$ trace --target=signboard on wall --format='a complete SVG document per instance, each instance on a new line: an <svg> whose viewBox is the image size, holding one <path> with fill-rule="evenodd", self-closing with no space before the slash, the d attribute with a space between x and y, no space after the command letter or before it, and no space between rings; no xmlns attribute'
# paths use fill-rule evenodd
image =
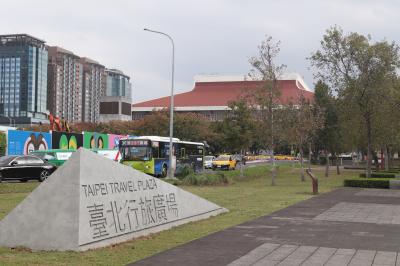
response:
<svg viewBox="0 0 400 266"><path fill-rule="evenodd" d="M52 145L53 149L76 149L83 146L83 135L78 133L73 133L63 132L53 131L52 134Z"/></svg>
<svg viewBox="0 0 400 266"><path fill-rule="evenodd" d="M9 130L8 133L8 138L7 142L8 148L8 155L25 155L34 150L44 150L52 148L52 137L50 133L36 132L31 131Z"/></svg>
<svg viewBox="0 0 400 266"><path fill-rule="evenodd" d="M106 134L99 133L95 132L84 132L83 137L84 138L83 147L89 149L108 149L109 145L108 139L108 135Z"/></svg>
<svg viewBox="0 0 400 266"><path fill-rule="evenodd" d="M108 137L109 149L116 149L118 148L119 140L123 138L127 138L129 136L125 135L120 135L112 134L108 134Z"/></svg>

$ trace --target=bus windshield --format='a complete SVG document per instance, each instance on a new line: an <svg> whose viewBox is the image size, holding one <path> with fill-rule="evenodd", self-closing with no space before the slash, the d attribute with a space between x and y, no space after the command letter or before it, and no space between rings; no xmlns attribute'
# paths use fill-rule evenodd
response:
<svg viewBox="0 0 400 266"><path fill-rule="evenodd" d="M131 147L126 147L124 148L123 157L124 160L141 160L145 161L150 160L150 157L151 151L149 147L141 146L136 147L130 146Z"/></svg>

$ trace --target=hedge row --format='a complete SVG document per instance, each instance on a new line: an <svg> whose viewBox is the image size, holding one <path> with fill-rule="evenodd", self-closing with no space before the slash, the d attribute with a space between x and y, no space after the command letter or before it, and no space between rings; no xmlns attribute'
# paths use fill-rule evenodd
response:
<svg viewBox="0 0 400 266"><path fill-rule="evenodd" d="M376 173L389 173L396 174L400 174L400 171L398 170L380 170L378 171L374 170L371 172Z"/></svg>
<svg viewBox="0 0 400 266"><path fill-rule="evenodd" d="M375 178L367 178L369 179L361 178L355 178L351 179L345 179L344 182L344 186L347 187L353 187L372 188L389 188L389 180L391 179Z"/></svg>
<svg viewBox="0 0 400 266"><path fill-rule="evenodd" d="M197 174L193 173L188 175L184 178L181 180L183 185L205 186L210 185L219 185L228 184L229 182L228 178L225 175L222 171L216 171L218 172L208 173Z"/></svg>
<svg viewBox="0 0 400 266"><path fill-rule="evenodd" d="M378 172L372 172L371 175L372 178L395 178L397 174L395 173ZM362 173L358 176L361 177L365 178L366 177L366 173Z"/></svg>

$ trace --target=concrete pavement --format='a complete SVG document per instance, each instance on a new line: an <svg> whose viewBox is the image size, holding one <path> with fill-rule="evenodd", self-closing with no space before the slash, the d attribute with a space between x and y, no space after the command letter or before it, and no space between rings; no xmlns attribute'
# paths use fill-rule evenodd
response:
<svg viewBox="0 0 400 266"><path fill-rule="evenodd" d="M344 188L310 199L263 217L227 229L163 252L135 263L134 265L394 265L400 265L400 209L400 191L369 189L357 189Z"/></svg>

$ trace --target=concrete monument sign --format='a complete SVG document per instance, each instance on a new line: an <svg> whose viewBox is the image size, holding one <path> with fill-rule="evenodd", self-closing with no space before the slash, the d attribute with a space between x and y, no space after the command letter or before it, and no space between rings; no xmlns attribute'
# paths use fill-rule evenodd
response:
<svg viewBox="0 0 400 266"><path fill-rule="evenodd" d="M191 221L207 218L227 211L226 209L163 181L135 170L130 167L119 164L85 149L81 148L62 166L38 187L0 222L0 246L23 246L38 250L85 250L105 246L163 230Z"/></svg>

